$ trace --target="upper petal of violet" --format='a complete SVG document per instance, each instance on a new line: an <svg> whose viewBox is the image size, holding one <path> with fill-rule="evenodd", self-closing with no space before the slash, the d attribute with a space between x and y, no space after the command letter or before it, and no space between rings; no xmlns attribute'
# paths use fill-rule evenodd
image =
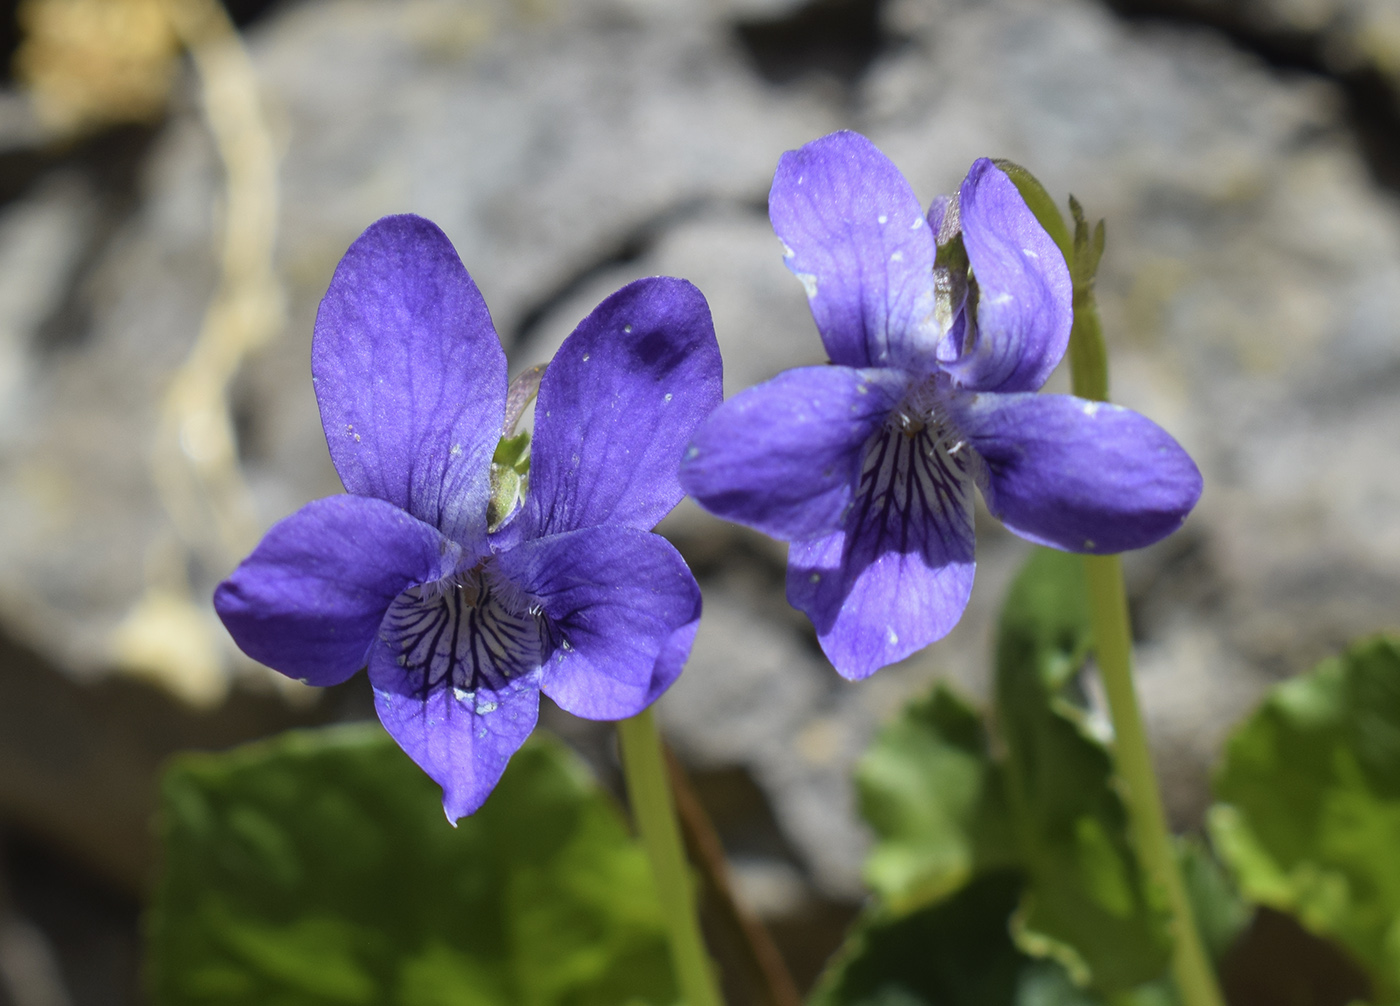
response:
<svg viewBox="0 0 1400 1006"><path fill-rule="evenodd" d="M784 540L803 540L838 530L855 490L866 442L885 421L903 393L907 378L902 371L823 366L790 370L727 401L700 427L681 467L681 483L703 508L723 518L739 522Z"/></svg>
<svg viewBox="0 0 1400 1006"><path fill-rule="evenodd" d="M563 343L541 380L536 408L528 493L516 533L526 537L553 534L609 523L649 530L684 496L676 474L682 454L697 425L722 401L722 364L707 304L699 290L685 280L657 277L633 282L604 300Z"/></svg>
<svg viewBox="0 0 1400 1006"><path fill-rule="evenodd" d="M434 529L382 500L344 495L314 501L272 527L255 550L215 592L215 608L238 646L249 656L285 674L318 686L336 685L365 665L367 653L386 610L398 595L413 584L437 580L454 569L461 549Z"/></svg>
<svg viewBox="0 0 1400 1006"><path fill-rule="evenodd" d="M787 249L787 267L803 282L816 324L831 360L843 366L928 369L939 336L933 316L934 239L911 187L895 166L866 138L854 132L837 132L781 156L768 202L773 228Z"/></svg>
<svg viewBox="0 0 1400 1006"><path fill-rule="evenodd" d="M434 526L475 554L484 549L491 457L500 436L506 389L506 361L484 301L447 238L434 224L414 215L387 217L368 228L343 256L317 315L312 352L313 379L332 459L348 492L383 499Z"/></svg>
<svg viewBox="0 0 1400 1006"><path fill-rule="evenodd" d="M1019 392L1040 389L1067 349L1072 319L1072 286L1069 272L1058 246L1043 229L1010 179L987 158L975 162L960 189L959 206L963 242L979 292L974 325L958 359L944 366L964 388L982 391Z"/></svg>
<svg viewBox="0 0 1400 1006"><path fill-rule="evenodd" d="M701 600L698 586L682 558L664 538L648 532L616 525L590 528L525 542L498 555L500 568L522 591L538 599L555 646L545 665L542 688L559 706L576 715L593 719L622 719L636 714L649 705L678 676L699 623Z"/></svg>
<svg viewBox="0 0 1400 1006"><path fill-rule="evenodd" d="M1103 554L1144 547L1177 530L1200 496L1203 481L1196 465L1176 441L1152 421L1126 408L1064 395L1010 394L953 395L948 404L950 418L984 462L987 477L983 487L989 509L1012 531L1032 541L1070 551Z"/></svg>

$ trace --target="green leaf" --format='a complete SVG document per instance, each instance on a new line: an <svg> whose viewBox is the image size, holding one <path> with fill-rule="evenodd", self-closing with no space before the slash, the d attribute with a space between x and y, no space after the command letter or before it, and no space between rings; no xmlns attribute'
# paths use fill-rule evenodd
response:
<svg viewBox="0 0 1400 1006"><path fill-rule="evenodd" d="M186 755L175 761L163 781L160 826L166 859L149 920L148 971L156 1004L243 1006L362 1004L401 1006L607 1006L672 1003L675 999L662 922L647 863L611 801L599 791L575 757L555 741L537 739L518 752L486 807L454 828L443 819L439 789L374 725L292 733L225 754Z"/></svg>
<svg viewBox="0 0 1400 1006"><path fill-rule="evenodd" d="M999 626L996 653L996 692L1000 729L1006 748L1006 792L1028 886L1014 927L1018 944L1026 951L1060 960L1077 981L1109 994L1123 992L1160 975L1167 964L1169 947L1164 916L1147 898L1143 874L1129 840L1127 812L1115 788L1111 755L1088 728L1084 707L1076 700L1077 679L1091 644L1082 562L1078 556L1038 548L1009 591Z"/></svg>
<svg viewBox="0 0 1400 1006"><path fill-rule="evenodd" d="M998 871L1015 868L1023 879L1011 928L1020 951L1060 962L1078 984L1116 995L1158 978L1165 970L1169 950L1164 917L1146 898L1144 878L1129 841L1126 809L1116 791L1110 755L1088 728L1078 680L1092 643L1080 557L1038 549L1008 594L998 633L996 690L1004 759L994 759L979 715L942 687L910 706L878 736L856 770L860 805L878 840L866 864L866 877L880 898L879 913L892 917L924 911Z"/></svg>
<svg viewBox="0 0 1400 1006"><path fill-rule="evenodd" d="M947 900L900 917L871 912L858 922L808 1002L813 1006L1013 1006L1020 980L1031 962L1014 947L1007 930L1007 921L1019 897L1023 879L1016 873L1004 871L983 875Z"/></svg>
<svg viewBox="0 0 1400 1006"><path fill-rule="evenodd" d="M876 834L877 842L865 865L866 880L890 910L901 914L946 897L967 883L974 874L1016 863L1016 853L1004 796L1001 771L990 759L985 729L978 714L941 685L928 697L910 704L895 721L882 729L856 768L856 782L861 812Z"/></svg>
<svg viewBox="0 0 1400 1006"><path fill-rule="evenodd" d="M1226 874L1221 865L1202 842L1193 838L1178 839L1177 849L1180 868L1199 933L1212 959L1219 963L1249 923L1253 912Z"/></svg>
<svg viewBox="0 0 1400 1006"><path fill-rule="evenodd" d="M1231 736L1215 787L1220 804L1212 809L1209 820L1212 837L1249 899L1293 914L1315 933L1332 938L1350 950L1367 969L1382 1002L1400 998L1400 639L1379 637L1358 644L1308 674L1277 686L1257 711Z"/></svg>
<svg viewBox="0 0 1400 1006"><path fill-rule="evenodd" d="M1014 943L1006 925L1023 889L1023 878L1015 871L998 870L981 875L948 899L898 917L875 909L860 917L810 997L809 1006L1104 1006L1106 999L1077 987L1058 963L1036 959L1021 952ZM1114 1006L1173 1006L1161 983L1137 989L1113 999Z"/></svg>

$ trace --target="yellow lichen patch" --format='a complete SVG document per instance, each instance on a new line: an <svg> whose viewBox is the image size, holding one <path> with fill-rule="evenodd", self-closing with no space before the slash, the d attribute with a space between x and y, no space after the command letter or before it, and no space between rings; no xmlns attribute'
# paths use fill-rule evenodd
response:
<svg viewBox="0 0 1400 1006"><path fill-rule="evenodd" d="M118 123L151 121L162 114L172 85L179 45L160 0L22 0L17 13L24 37L13 64L17 78L30 90L40 121L57 133L72 135Z"/></svg>

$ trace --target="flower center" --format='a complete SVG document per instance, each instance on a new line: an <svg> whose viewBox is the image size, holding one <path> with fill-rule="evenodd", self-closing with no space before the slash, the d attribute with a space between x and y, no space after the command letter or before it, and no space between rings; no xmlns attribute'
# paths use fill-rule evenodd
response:
<svg viewBox="0 0 1400 1006"><path fill-rule="evenodd" d="M414 679L422 695L450 686L459 701L476 703L479 714L495 709L493 693L505 687L509 680L538 668L544 656L546 629L543 614L514 585L502 577L489 558L468 570L458 571L448 578L407 590L393 602L380 628L381 639L395 651L397 663Z"/></svg>
<svg viewBox="0 0 1400 1006"><path fill-rule="evenodd" d="M965 450L966 443L949 416L946 399L953 393L951 379L945 374L938 373L912 384L899 404L890 414L886 422L887 430L896 430L911 438L920 437L931 448L952 457ZM959 468L966 469L966 465L959 463Z"/></svg>

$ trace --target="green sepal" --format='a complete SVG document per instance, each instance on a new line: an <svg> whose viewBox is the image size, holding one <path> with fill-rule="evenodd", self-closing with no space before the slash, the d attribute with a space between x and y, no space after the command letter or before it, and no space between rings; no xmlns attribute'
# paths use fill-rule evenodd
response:
<svg viewBox="0 0 1400 1006"><path fill-rule="evenodd" d="M490 471L491 495L488 505L488 529L494 530L513 513L519 503L523 500L528 489L528 476L530 464L530 432L526 430L513 437L502 438L494 452Z"/></svg>
<svg viewBox="0 0 1400 1006"><path fill-rule="evenodd" d="M521 475L528 474L530 462L529 450L531 439L530 431L526 430L512 437L504 438L499 441L492 458L492 464L511 468Z"/></svg>

